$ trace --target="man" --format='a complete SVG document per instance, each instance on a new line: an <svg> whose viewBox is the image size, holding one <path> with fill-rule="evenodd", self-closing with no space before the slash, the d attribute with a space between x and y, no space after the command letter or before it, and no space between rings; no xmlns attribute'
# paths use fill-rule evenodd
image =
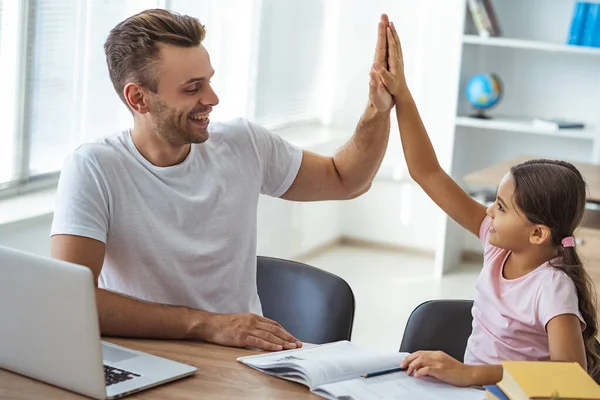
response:
<svg viewBox="0 0 600 400"><path fill-rule="evenodd" d="M299 149L261 127L242 119L209 125L209 114L219 100L209 84L214 73L207 51L202 45L205 34L204 28L197 19L163 10L147 10L120 23L108 35L105 48L110 77L117 93L134 116L134 129L79 148L67 160L61 174L52 229L51 252L53 257L87 266L93 271L98 287L96 291L101 331L106 335L154 338L195 338L230 346L251 346L269 350L291 349L302 345L276 322L263 317L256 287L256 214L259 193L294 201L352 199L367 191L384 155L388 139L392 99L378 76L372 70L368 106L349 142L333 157L325 157ZM385 63L387 16L381 16L375 62Z"/></svg>

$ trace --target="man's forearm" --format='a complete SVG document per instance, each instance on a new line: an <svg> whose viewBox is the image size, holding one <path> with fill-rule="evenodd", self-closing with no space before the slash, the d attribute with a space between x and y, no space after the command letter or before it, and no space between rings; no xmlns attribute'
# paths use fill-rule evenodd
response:
<svg viewBox="0 0 600 400"><path fill-rule="evenodd" d="M360 192L369 187L381 164L387 147L390 128L390 111L382 112L378 112L370 103L357 126L354 134L348 143L347 143L338 151L333 160L337 171L345 187L354 192Z"/></svg>
<svg viewBox="0 0 600 400"><path fill-rule="evenodd" d="M197 338L208 339L209 331L209 321L212 314L207 312L183 307L165 305L143 301L98 288L96 288L96 297L99 316L101 335L146 338L178 339Z"/></svg>

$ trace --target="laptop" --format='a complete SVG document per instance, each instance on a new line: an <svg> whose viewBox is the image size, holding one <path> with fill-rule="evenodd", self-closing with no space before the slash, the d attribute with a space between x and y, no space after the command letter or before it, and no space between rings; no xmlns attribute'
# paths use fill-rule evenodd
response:
<svg viewBox="0 0 600 400"><path fill-rule="evenodd" d="M0 246L0 368L20 374L97 399L113 399L196 373L195 367L101 341L95 298L95 289L91 270L83 266L31 254Z"/></svg>

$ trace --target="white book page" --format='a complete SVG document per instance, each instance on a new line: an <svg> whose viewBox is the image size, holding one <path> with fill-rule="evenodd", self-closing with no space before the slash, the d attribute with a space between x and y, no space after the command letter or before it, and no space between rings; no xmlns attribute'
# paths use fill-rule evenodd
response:
<svg viewBox="0 0 600 400"><path fill-rule="evenodd" d="M353 400L376 400L380 399L393 400L483 400L485 396L485 391L479 389L454 387L432 378L416 378L408 375L404 372L398 372L371 378L361 378L322 385L313 392L327 398L337 398Z"/></svg>
<svg viewBox="0 0 600 400"><path fill-rule="evenodd" d="M289 375L295 375L289 370L297 370L307 377L308 384L311 389L323 384L359 377L363 374L398 367L407 354L403 353L379 353L357 347L346 341L343 341L306 349L301 349L248 357L243 357L237 360L262 371L285 378Z"/></svg>

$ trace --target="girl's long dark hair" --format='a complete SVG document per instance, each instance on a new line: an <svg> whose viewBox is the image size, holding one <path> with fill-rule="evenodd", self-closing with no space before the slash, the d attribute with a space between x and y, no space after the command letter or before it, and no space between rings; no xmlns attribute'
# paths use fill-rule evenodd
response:
<svg viewBox="0 0 600 400"><path fill-rule="evenodd" d="M598 355L596 338L598 327L598 323L596 311L596 295L594 286L579 257L575 247L562 248L561 243L562 239L573 235L576 228L582 221L585 209L586 195L586 184L580 172L572 164L562 161L540 159L527 161L512 167L511 171L515 184L515 202L531 223L544 225L550 228L553 244L562 249L556 261L551 263L553 267L561 270L573 280L578 294L579 310L587 325L583 333L587 362L588 372L596 381L600 381L600 356Z"/></svg>

